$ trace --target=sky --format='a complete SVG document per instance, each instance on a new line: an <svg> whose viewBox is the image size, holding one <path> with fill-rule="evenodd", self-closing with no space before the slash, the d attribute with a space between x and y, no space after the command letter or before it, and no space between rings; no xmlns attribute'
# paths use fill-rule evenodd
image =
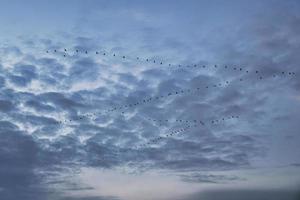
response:
<svg viewBox="0 0 300 200"><path fill-rule="evenodd" d="M239 200L244 199L269 200L299 200L300 194L300 2L296 0L232 1L212 0L208 1L178 0L131 1L77 0L29 1L0 0L0 197L4 200L153 200Z"/></svg>

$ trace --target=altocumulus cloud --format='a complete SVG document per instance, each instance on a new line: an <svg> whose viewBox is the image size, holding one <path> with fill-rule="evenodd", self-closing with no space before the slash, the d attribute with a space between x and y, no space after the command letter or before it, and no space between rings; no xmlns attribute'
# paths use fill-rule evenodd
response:
<svg viewBox="0 0 300 200"><path fill-rule="evenodd" d="M166 22L156 25L141 14L134 15L129 11L121 12L119 6L113 4L113 10L120 10L119 17L129 15L137 25L143 22L148 25L141 28L134 46L128 44L132 39L130 35L103 30L101 38L90 35L82 36L66 33L53 39L42 37L34 38L21 38L13 44L1 46L0 74L0 191L1 197L8 200L23 199L95 200L120 199L114 196L68 196L69 191L88 191L94 188L79 184L70 183L62 176L78 174L82 167L106 169L116 169L129 165L134 174L149 170L160 170L178 175L181 180L190 183L200 183L221 184L235 182L248 182L242 175L218 175L217 171L228 171L255 168L254 162L276 154L284 164L298 163L296 154L285 156L291 151L297 151L299 123L299 93L300 89L299 68L299 15L293 13L283 18L276 16L283 13L276 7L272 14L279 22L275 24L267 17L249 22L247 27L242 26L235 30L224 29L223 38L219 38L215 30L206 32L198 39L180 39L186 32L173 33L161 28ZM176 123L176 119L204 121L205 125L190 129L182 133L163 139L156 143L138 148L134 148L170 131L184 128L182 124ZM260 191L218 191L219 196L230 199L244 197L251 193L256 198L263 196ZM278 152L273 143L285 148L287 139L292 137L294 141L289 150ZM212 120L229 116L241 116L237 118L214 124ZM211 193L197 194L185 198L196 199L203 194L205 199L213 198ZM149 119L167 119L175 123L157 124ZM283 191L271 192L267 198L288 194ZM167 21L175 17L171 15L164 16ZM92 17L98 17L97 13L91 12ZM121 39L111 40L112 35ZM117 111L106 111L117 107ZM192 42L202 45L191 46ZM206 52L199 56L199 52Z"/></svg>

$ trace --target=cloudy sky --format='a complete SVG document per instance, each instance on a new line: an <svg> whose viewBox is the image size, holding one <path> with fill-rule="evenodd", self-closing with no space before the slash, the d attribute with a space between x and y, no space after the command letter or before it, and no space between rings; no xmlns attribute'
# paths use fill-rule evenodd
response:
<svg viewBox="0 0 300 200"><path fill-rule="evenodd" d="M232 1L211 0L203 1L174 1L168 0L140 1L78 0L30 1L1 0L0 6L0 197L4 200L156 200L205 200L276 199L297 200L300 196L300 2L296 0Z"/></svg>

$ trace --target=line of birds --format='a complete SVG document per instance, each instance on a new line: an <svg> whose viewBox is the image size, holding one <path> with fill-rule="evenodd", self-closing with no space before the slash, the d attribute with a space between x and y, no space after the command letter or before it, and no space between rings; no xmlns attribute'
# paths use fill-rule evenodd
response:
<svg viewBox="0 0 300 200"><path fill-rule="evenodd" d="M156 101L160 101L158 100L169 98L173 96L186 95L191 95L199 93L201 89L218 88L231 84L229 83L231 82L227 81L226 82L217 84L209 85L204 86L203 88L199 87L198 87L194 89L183 89L165 93L165 95L162 95L154 97L145 98L140 100L133 103L122 105L116 106L110 109L100 112L96 112L84 114L72 119L70 119L60 120L56 123L63 124L70 122L73 122L78 120L82 120L86 118L91 118L92 120L96 120L97 116L102 115L106 115L113 112L120 111L121 114L125 114L125 110L128 109L147 104Z"/></svg>
<svg viewBox="0 0 300 200"><path fill-rule="evenodd" d="M188 65L182 64L172 64L170 63L166 65L170 68L168 69L196 69L203 68L201 69L209 68L209 66L208 65L196 64L186 64ZM162 61L158 61L154 59L150 59L150 58L143 59L139 57L134 57L136 58L132 60L143 61L144 61L147 63L156 63L160 65L164 65L164 62ZM93 54L107 56L110 54L104 51L100 53L99 51L93 51ZM244 70L243 68L239 67L233 67L231 68L235 71L244 71L249 74L249 70ZM280 74L296 75L296 73L294 72L290 72L282 71ZM85 53L83 54L88 54L88 50L80 51L77 48L75 51L77 54L81 52ZM68 50L65 48L64 48L63 55L65 58L67 55ZM121 58L124 59L130 58L127 56L123 55L119 57ZM224 69L229 69L230 67L226 65L225 64ZM217 65L213 65L213 68L219 68L219 66ZM111 55L114 57L117 57L115 52ZM59 52L58 50L54 49L53 52L55 53ZM49 53L53 51L47 50L46 53ZM260 72L257 70L254 72L257 74ZM276 74L272 75L275 76L276 76Z"/></svg>
<svg viewBox="0 0 300 200"><path fill-rule="evenodd" d="M200 120L194 119L186 120L188 119L177 119L174 121L167 119L156 119L148 118L148 121L150 121L154 123L159 123L159 127L160 126L164 124L173 123L177 122L180 123L188 123L192 124L195 123L199 123L204 125L204 122ZM230 116L228 117L224 117L219 120L220 119L211 120L212 125L213 124L216 124L223 121L227 119L239 118L239 116Z"/></svg>
<svg viewBox="0 0 300 200"><path fill-rule="evenodd" d="M99 112L95 112L88 114L87 114L80 116L76 119L70 119L69 122L83 119L85 117L95 118L99 115L107 115L107 114L119 111L121 115L122 114L125 114L125 110L131 109L140 106L153 102L161 100L175 96L184 95L196 95L204 89L205 90L212 88L219 88L228 86L228 85L232 83L230 81L226 81L221 83L215 84L211 84L203 85L199 87L192 89L180 89L173 91L166 92L165 94L160 95L152 97L144 98L133 103L123 104L124 105L113 106L112 108ZM242 83L245 79L240 78L238 81ZM69 120L66 120L62 121L57 122L59 123L63 123L68 121ZM263 77L259 77L259 81L263 79Z"/></svg>
<svg viewBox="0 0 300 200"><path fill-rule="evenodd" d="M168 92L164 95L157 96L155 97L151 97L144 99L141 100L134 103L117 106L114 107L110 109L100 112L96 112L84 114L78 116L71 119L58 120L57 123L60 124L67 124L67 123L85 119L88 118L92 120L96 120L97 116L102 115L106 115L109 113L116 111L121 111L121 114L125 114L124 109L128 109L141 105L156 101L170 97L174 95L180 95L189 94L189 95L193 94L197 94L197 92L200 92L200 87L195 88L197 89L184 89L178 90L174 92ZM226 81L226 82L222 84L220 82L218 85L216 84L209 86L210 85L205 86L206 89L220 87L224 85L228 85L230 81Z"/></svg>
<svg viewBox="0 0 300 200"><path fill-rule="evenodd" d="M153 144L157 144L159 142L164 139L166 139L174 135L183 133L189 129L198 127L199 125L204 126L205 126L206 122L205 124L202 120L195 120L197 119L191 120L183 120L177 119L176 122L183 122L187 124L187 125L182 128L177 129L168 131L168 133L163 135L164 136L159 136L149 140L149 141L143 144L142 144L132 148L137 150L140 148L144 148ZM240 117L238 116L227 116L229 117L224 117L219 119L211 120L211 124L217 124L226 120L234 119L238 119ZM122 149L124 150L120 150L120 152L124 152L128 149ZM152 119L153 121L157 119Z"/></svg>
<svg viewBox="0 0 300 200"><path fill-rule="evenodd" d="M160 126L164 123L176 123L174 122L183 123L200 123L204 125L204 121L203 123L200 119L200 121L196 119L188 120L181 119L177 119L174 121L167 119L157 119L147 118L147 120L154 123L158 122ZM96 118L97 114L95 113L91 113L93 114L87 113L89 114L82 115L77 117L77 118L61 120L57 121L58 124L67 124L68 122L72 122L80 120L84 120L84 119L88 118L93 121L97 119ZM223 118L219 120L218 119L214 120L211 121L212 125L214 123L218 123L219 121L223 121L227 118ZM228 117L228 119L235 118L239 118L239 116L230 116L232 117Z"/></svg>
<svg viewBox="0 0 300 200"><path fill-rule="evenodd" d="M180 89L173 91L168 92L163 95L157 96L139 100L134 103L122 105L115 106L108 110L104 111L105 114L117 111L121 111L122 114L124 114L126 109L134 108L134 107L146 104L151 102L156 101L170 97L175 96L183 95L186 94L190 95L191 94L197 94L202 91L202 89L206 90L210 88L220 88L228 86L228 85L232 83L230 81L226 81L221 83L215 84L209 84L203 85L193 89ZM246 79L240 78L239 81L240 82L244 81ZM259 80L262 80L263 78L264 77L259 77Z"/></svg>

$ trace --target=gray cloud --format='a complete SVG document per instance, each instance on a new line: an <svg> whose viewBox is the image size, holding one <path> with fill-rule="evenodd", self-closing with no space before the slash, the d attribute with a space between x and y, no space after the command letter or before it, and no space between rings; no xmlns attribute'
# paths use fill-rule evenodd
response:
<svg viewBox="0 0 300 200"><path fill-rule="evenodd" d="M18 131L18 127L9 122L1 121L1 127L0 131L1 135L1 141L0 162L1 160L0 173L1 177L0 186L1 190L0 191L2 197L9 200L22 199L34 199L43 198L45 191L43 188L40 188L35 184L40 181L40 177L37 176L34 171L34 167L38 160L38 147L37 145L30 136L26 136L23 132Z"/></svg>
<svg viewBox="0 0 300 200"><path fill-rule="evenodd" d="M186 175L182 175L180 176L182 180L188 182L205 183L224 183L228 182L237 181L246 180L235 176L217 175L208 174L204 174L192 173L194 174Z"/></svg>
<svg viewBox="0 0 300 200"><path fill-rule="evenodd" d="M65 197L60 200L117 200L120 198L114 197L104 197L96 196L93 196L89 197Z"/></svg>
<svg viewBox="0 0 300 200"><path fill-rule="evenodd" d="M121 16L130 16L129 21L122 19L115 24L102 19L93 23L113 27L136 27L129 25L134 22L141 26L136 35L130 35L125 31L111 32L105 29L96 32L102 36L63 34L63 39L27 39L21 43L8 48L1 48L0 73L0 130L1 134L0 171L0 193L7 199L42 199L52 195L58 198L65 198L48 188L49 184L43 184L45 179L53 178L52 173L58 173L64 170L76 170L81 167L107 168L112 169L124 165L129 166L137 173L152 169L180 172L184 181L217 183L237 181L240 177L210 174L206 175L202 171L226 171L253 167L253 160L276 154L282 160L297 166L297 155L285 151L297 152L299 123L299 97L298 93L300 86L299 71L299 16L295 14L287 14L287 8L281 10L276 5L271 18L261 17L235 29L223 27L214 29L200 26L190 29L189 24L202 17L191 11L191 18L176 18L181 30L175 27L172 13L157 13L157 9L153 9L162 23L154 24L155 18L130 11L111 16L114 20ZM175 122L161 125L150 122L147 118L156 119L195 119L204 121L205 125L162 140L158 143L137 149L133 148L165 134L170 130L183 128ZM240 118L217 124L208 123L214 119L238 114ZM232 199L248 195L248 191L233 192ZM282 143L281 137L294 138L289 145ZM115 197L81 197L81 199L115 199ZM107 110L127 105L131 107L116 111L106 112ZM284 147L281 152L274 150L274 144ZM133 105L149 98L154 98L144 104ZM105 50L106 55L94 53L100 49ZM178 8L178 15L182 17L187 15ZM232 194L219 192L225 199ZM261 196L261 192L253 191L257 198ZM163 4L162 8L169 11L169 5ZM211 18L213 24L217 25L218 19ZM181 90L186 91L181 95L174 95ZM166 98L154 99L169 94L173 93ZM48 49L51 53L44 53L41 49ZM230 84L224 86L224 82L229 80ZM118 4L111 7L120 9ZM221 83L222 87L212 87ZM64 199L77 199L74 197L67 197ZM297 75L288 75L293 71ZM198 92L187 92L188 89ZM204 198L212 198L210 194ZM33 80L37 84L32 86Z"/></svg>
<svg viewBox="0 0 300 200"><path fill-rule="evenodd" d="M93 59L87 58L82 58L80 59L75 61L75 62L69 72L70 79L73 81L77 81L88 80L96 80L96 79L98 76L99 63L97 66L97 64Z"/></svg>
<svg viewBox="0 0 300 200"><path fill-rule="evenodd" d="M0 110L3 112L7 112L13 109L13 105L10 101L0 100Z"/></svg>
<svg viewBox="0 0 300 200"><path fill-rule="evenodd" d="M189 197L184 198L190 200L202 199L209 200L213 199L216 200L220 199L225 200L234 200L243 199L248 200L252 199L263 200L278 200L282 199L291 200L295 200L299 199L299 191L289 190L252 190L248 189L250 190L224 190L216 191L214 190L200 193L195 195L192 195Z"/></svg>

